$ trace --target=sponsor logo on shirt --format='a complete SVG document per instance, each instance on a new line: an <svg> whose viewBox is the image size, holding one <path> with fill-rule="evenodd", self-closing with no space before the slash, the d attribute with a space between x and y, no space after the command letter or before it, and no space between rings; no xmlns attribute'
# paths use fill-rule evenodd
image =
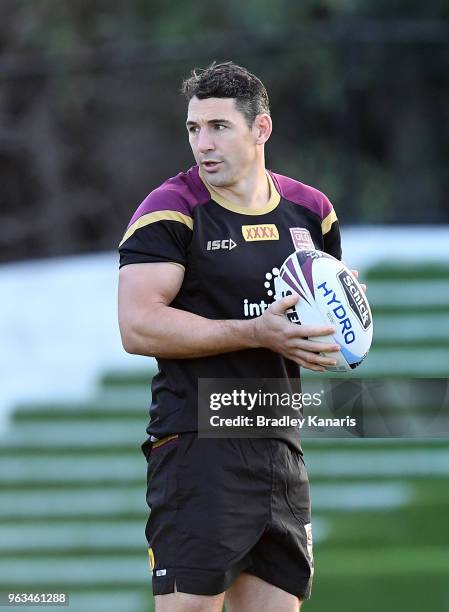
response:
<svg viewBox="0 0 449 612"><path fill-rule="evenodd" d="M306 228L294 227L296 228L290 228L290 233L292 238L293 244L296 250L311 249L315 249L310 233Z"/></svg>
<svg viewBox="0 0 449 612"><path fill-rule="evenodd" d="M243 315L246 317L253 317L260 316L269 306L272 300L272 299L267 303L264 299L259 302L251 302L248 298L243 298ZM276 279L279 275L280 272L279 268L275 267L271 269L271 271L266 273L265 276L264 286L267 292L267 294L271 299L275 294L275 285Z"/></svg>
<svg viewBox="0 0 449 612"><path fill-rule="evenodd" d="M208 241L207 243L207 247L206 247L208 251L213 250L231 250L237 246L237 245L230 237L229 239L217 240Z"/></svg>
<svg viewBox="0 0 449 612"><path fill-rule="evenodd" d="M245 317L254 317L259 316L268 308L269 304L263 300L259 302L250 302L246 297L243 301L243 312Z"/></svg>
<svg viewBox="0 0 449 612"><path fill-rule="evenodd" d="M248 242L258 241L279 240L279 233L277 228L275 224L259 224L255 225L242 225L242 232L244 240Z"/></svg>

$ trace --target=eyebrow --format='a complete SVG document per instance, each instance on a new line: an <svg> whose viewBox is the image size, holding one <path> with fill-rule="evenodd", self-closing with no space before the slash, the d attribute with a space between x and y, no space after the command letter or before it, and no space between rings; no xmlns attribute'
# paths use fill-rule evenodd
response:
<svg viewBox="0 0 449 612"><path fill-rule="evenodd" d="M230 125L232 123L228 120L224 119L212 119L207 121L208 124L226 124ZM187 128L188 127L193 125L197 125L197 122L190 120L189 119L186 123Z"/></svg>

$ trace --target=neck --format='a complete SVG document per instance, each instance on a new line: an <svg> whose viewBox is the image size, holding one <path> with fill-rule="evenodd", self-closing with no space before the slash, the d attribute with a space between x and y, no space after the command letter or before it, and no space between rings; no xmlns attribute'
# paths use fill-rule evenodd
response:
<svg viewBox="0 0 449 612"><path fill-rule="evenodd" d="M268 204L271 195L270 191L270 187L264 163L261 163L251 172L230 187L216 187L209 184L210 188L224 199L229 201L238 206L250 210L262 208Z"/></svg>

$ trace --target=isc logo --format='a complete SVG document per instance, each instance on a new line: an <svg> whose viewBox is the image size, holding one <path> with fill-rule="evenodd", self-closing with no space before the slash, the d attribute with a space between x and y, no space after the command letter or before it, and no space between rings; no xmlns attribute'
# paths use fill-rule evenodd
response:
<svg viewBox="0 0 449 612"><path fill-rule="evenodd" d="M218 240L208 241L207 244L207 249L208 251L213 250L231 250L237 246L237 244L231 239L224 239L222 240Z"/></svg>

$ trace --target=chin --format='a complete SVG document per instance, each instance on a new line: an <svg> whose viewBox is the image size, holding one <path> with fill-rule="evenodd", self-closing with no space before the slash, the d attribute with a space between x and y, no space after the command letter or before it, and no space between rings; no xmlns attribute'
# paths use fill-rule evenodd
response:
<svg viewBox="0 0 449 612"><path fill-rule="evenodd" d="M217 187L225 187L229 185L230 183L226 175L225 174L215 173L205 173L205 174L207 180L212 186Z"/></svg>

